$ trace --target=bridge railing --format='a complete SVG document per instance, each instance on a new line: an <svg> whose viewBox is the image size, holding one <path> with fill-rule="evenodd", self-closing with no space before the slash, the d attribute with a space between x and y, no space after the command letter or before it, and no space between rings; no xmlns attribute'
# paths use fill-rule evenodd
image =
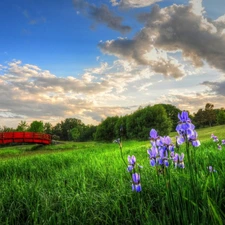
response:
<svg viewBox="0 0 225 225"><path fill-rule="evenodd" d="M15 143L34 143L47 144L51 144L51 135L47 134L31 132L0 132L0 144Z"/></svg>

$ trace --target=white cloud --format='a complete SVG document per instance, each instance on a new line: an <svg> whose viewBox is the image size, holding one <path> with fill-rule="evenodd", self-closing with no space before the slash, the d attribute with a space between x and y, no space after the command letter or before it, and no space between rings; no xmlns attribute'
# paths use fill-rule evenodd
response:
<svg viewBox="0 0 225 225"><path fill-rule="evenodd" d="M189 1L191 8L191 12L192 12L197 15L202 16L203 13L204 15L205 11L205 10L202 4L202 0L191 0Z"/></svg>
<svg viewBox="0 0 225 225"><path fill-rule="evenodd" d="M161 0L121 0L119 1L115 0L111 0L112 5L114 6L118 6L126 8L140 8L149 6L157 2L163 1Z"/></svg>
<svg viewBox="0 0 225 225"><path fill-rule="evenodd" d="M0 96L1 94L0 104L4 109L0 115L0 124L12 118L22 118L29 121L32 118L36 118L48 120L55 118L67 118L70 116L80 117L86 121L94 121L95 116L92 118L87 118L87 112L96 112L88 115L99 114L101 118L119 113L122 114L130 112L130 109L123 103L131 97L122 94L129 88L129 85L141 79L140 74L145 73L147 69L122 60L117 60L111 66L106 63L101 63L99 67L90 69L86 69L80 79L71 76L65 77L58 77L48 71L43 70L35 65L25 64L20 61L14 61L9 63L5 71L0 77ZM150 77L150 74L144 74L145 77Z"/></svg>
<svg viewBox="0 0 225 225"><path fill-rule="evenodd" d="M99 47L103 53L111 55L131 61L135 62L139 65L148 65L157 73L162 74L168 77L181 78L188 74L187 73L184 68L184 61L182 63L170 56L170 53L181 52L184 60L189 60L196 67L202 67L206 63L215 68L221 71L225 71L225 37L214 21L205 18L203 14L204 10L202 6L202 0L193 1L188 5L174 5L160 9L157 5L153 7L151 13L143 13L138 16L139 21L145 24L144 28L131 39L125 39L109 40L105 42L100 42Z"/></svg>

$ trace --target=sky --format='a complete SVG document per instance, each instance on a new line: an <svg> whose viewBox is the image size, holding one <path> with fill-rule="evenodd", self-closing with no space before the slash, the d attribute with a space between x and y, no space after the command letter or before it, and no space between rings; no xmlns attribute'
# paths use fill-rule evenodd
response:
<svg viewBox="0 0 225 225"><path fill-rule="evenodd" d="M160 103L171 104L183 110L189 110L192 114L207 103L213 103L215 108L225 107L225 7L224 0L104 0L100 1L80 0L0 0L0 25L1 29L0 42L0 127L6 126L16 128L20 121L26 121L28 124L35 120L56 124L67 118L76 118L87 124L97 125L108 116L122 116L133 112L140 106L154 105Z"/></svg>

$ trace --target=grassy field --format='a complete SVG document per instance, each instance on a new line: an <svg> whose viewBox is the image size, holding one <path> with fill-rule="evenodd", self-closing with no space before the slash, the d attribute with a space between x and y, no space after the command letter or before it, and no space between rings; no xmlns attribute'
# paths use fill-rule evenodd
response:
<svg viewBox="0 0 225 225"><path fill-rule="evenodd" d="M224 224L225 218L225 176L224 172L225 166L225 146L219 151L216 143L209 139L212 132L221 139L225 139L225 125L198 130L201 146L195 149L191 149L191 161L190 165L185 157L185 169L174 169L171 164L164 175L156 173L156 168L150 166L147 151L150 146L148 139L144 142L129 141L123 142L123 156L127 162L127 155L135 155L139 164L143 166L141 177L142 192L138 193L131 191L131 178L126 166L121 158L121 153L117 144L95 143L96 142L82 143L69 142L61 144L46 146L30 145L10 146L0 148L0 224L63 224L67 225L71 224L125 224L150 224ZM210 174L207 168L211 164L217 171ZM185 146L181 146L179 152L186 152ZM172 136L177 135L172 132Z"/></svg>

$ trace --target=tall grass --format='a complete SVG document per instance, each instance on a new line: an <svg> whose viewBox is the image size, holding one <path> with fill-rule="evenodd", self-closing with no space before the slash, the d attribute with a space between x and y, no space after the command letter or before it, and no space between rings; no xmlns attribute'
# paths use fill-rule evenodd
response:
<svg viewBox="0 0 225 225"><path fill-rule="evenodd" d="M144 224L149 225L154 224L224 224L225 215L225 176L224 172L225 162L225 146L222 151L217 150L216 144L210 140L202 142L200 147L191 150L193 164L188 165L185 157L186 166L184 170L174 169L171 165L164 175L157 174L155 168L150 166L146 150L149 146L149 141L143 142L128 141L123 143L123 154L125 159L130 155L135 155L138 161L143 167L141 176L142 193L131 192L131 183L130 176L121 158L119 149L116 144L86 143L67 143L63 145L47 146L40 149L26 149L33 154L24 153L11 158L2 158L0 166L0 224L93 224ZM217 171L211 174L207 168L211 164ZM190 178L190 166L192 166L194 177L192 182ZM182 146L179 152L184 152L186 147Z"/></svg>

